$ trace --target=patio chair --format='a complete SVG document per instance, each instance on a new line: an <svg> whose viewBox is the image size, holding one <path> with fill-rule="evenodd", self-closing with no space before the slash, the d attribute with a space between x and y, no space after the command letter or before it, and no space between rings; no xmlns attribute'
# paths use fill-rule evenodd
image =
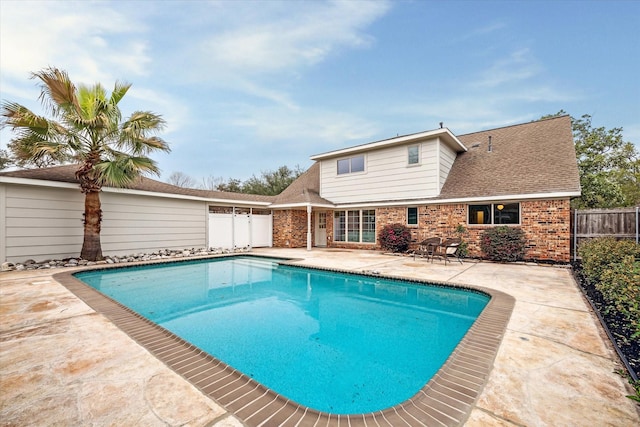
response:
<svg viewBox="0 0 640 427"><path fill-rule="evenodd" d="M432 258L436 249L441 243L441 239L438 237L431 237L433 238L428 238L424 240L419 244L417 249L413 252L414 260L415 260L417 256L428 258L426 259Z"/></svg>
<svg viewBox="0 0 640 427"><path fill-rule="evenodd" d="M460 238L451 238L453 239L448 239L443 242L435 248L435 251L432 256L432 261L434 256L443 257L446 266L447 261L449 261L449 257L455 257L462 265L462 260L458 252L459 246L462 241Z"/></svg>

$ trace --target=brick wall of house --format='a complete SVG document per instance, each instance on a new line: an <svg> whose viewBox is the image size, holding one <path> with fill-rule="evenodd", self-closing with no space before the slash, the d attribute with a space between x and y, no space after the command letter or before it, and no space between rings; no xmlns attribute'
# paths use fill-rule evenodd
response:
<svg viewBox="0 0 640 427"><path fill-rule="evenodd" d="M570 262L571 232L570 222L571 216L569 199L563 200L550 200L521 202L521 221L522 227L526 234L527 240L526 255L527 259L542 260L551 260L565 262Z"/></svg>
<svg viewBox="0 0 640 427"><path fill-rule="evenodd" d="M570 262L570 206L569 199L563 200L546 200L521 202L521 227L525 233L526 242L525 259L530 260L546 260L560 262ZM413 242L418 242L429 237L438 237L445 238L462 237L468 244L468 255L472 257L483 257L479 242L481 234L488 226L467 226L467 204L443 204L418 206L418 227L410 227ZM275 247L306 247L306 229L307 223L305 211L274 211L274 232L273 243ZM376 209L376 227L378 235L385 225L395 223L406 224L406 207L385 207ZM327 235L330 248L380 249L379 244L359 244L333 241L333 215L328 211L327 220ZM455 232L460 223L467 230L461 235Z"/></svg>
<svg viewBox="0 0 640 427"><path fill-rule="evenodd" d="M295 248L306 247L307 243L307 214L306 210L276 210L273 214L273 247ZM313 222L312 229L313 231Z"/></svg>

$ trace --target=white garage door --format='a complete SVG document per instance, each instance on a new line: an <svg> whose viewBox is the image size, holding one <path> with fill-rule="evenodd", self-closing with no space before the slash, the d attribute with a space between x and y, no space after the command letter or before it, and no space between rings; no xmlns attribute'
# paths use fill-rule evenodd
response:
<svg viewBox="0 0 640 427"><path fill-rule="evenodd" d="M209 213L209 225L208 248L222 248L227 249L253 247L272 247L272 214L267 215L220 213Z"/></svg>

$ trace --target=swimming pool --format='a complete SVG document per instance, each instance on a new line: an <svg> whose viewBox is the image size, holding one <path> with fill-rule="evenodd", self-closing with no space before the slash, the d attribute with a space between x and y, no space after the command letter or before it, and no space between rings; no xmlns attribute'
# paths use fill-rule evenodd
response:
<svg viewBox="0 0 640 427"><path fill-rule="evenodd" d="M76 277L282 395L305 406L329 413L349 414L379 411L407 400L417 393L438 370L488 302L487 295L467 290L421 285L389 279L301 268L250 257L233 257L220 259L78 273Z"/></svg>

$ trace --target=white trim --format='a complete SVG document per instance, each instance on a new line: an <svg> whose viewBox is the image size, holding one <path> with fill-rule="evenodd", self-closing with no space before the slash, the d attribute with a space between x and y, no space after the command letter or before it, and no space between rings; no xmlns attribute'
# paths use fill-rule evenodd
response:
<svg viewBox="0 0 640 427"><path fill-rule="evenodd" d="M300 202L301 203L279 204L275 204L268 206L272 209L278 209L301 208L305 208L309 205L316 208L334 209L337 206L333 204L318 204L314 203Z"/></svg>
<svg viewBox="0 0 640 427"><path fill-rule="evenodd" d="M417 143L421 140L438 136L444 136L448 143L458 151L469 151L447 127L415 134L401 136L394 138L374 142L315 155L310 157L311 160L320 160L335 157L344 156L355 153L396 145L403 144L414 141Z"/></svg>
<svg viewBox="0 0 640 427"><path fill-rule="evenodd" d="M307 217L307 243L306 247L307 251L311 251L312 247L312 228L311 230L312 220L311 216L312 214L312 208L311 204L308 204L306 209Z"/></svg>
<svg viewBox="0 0 640 427"><path fill-rule="evenodd" d="M16 184L21 185L28 185L44 187L67 188L80 189L79 184L75 183L35 179L21 178L2 176L0 176L0 183Z"/></svg>
<svg viewBox="0 0 640 427"><path fill-rule="evenodd" d="M271 207L271 202L266 202L248 201L236 199L229 199L211 198L195 196L183 195L171 193L154 192L141 190L136 190L108 187L103 187L102 191L112 193L120 193L158 197L164 197L169 198L202 201L219 204L227 204L235 206L245 205Z"/></svg>
<svg viewBox="0 0 640 427"><path fill-rule="evenodd" d="M441 204L466 203L512 201L521 201L543 199L560 199L580 196L580 192L559 192L557 193L542 193L514 195L496 196L457 198L453 199L427 199L419 200L397 201L372 202L353 204L336 204L333 208L337 210L350 209L357 209L371 207L406 206L428 205Z"/></svg>

